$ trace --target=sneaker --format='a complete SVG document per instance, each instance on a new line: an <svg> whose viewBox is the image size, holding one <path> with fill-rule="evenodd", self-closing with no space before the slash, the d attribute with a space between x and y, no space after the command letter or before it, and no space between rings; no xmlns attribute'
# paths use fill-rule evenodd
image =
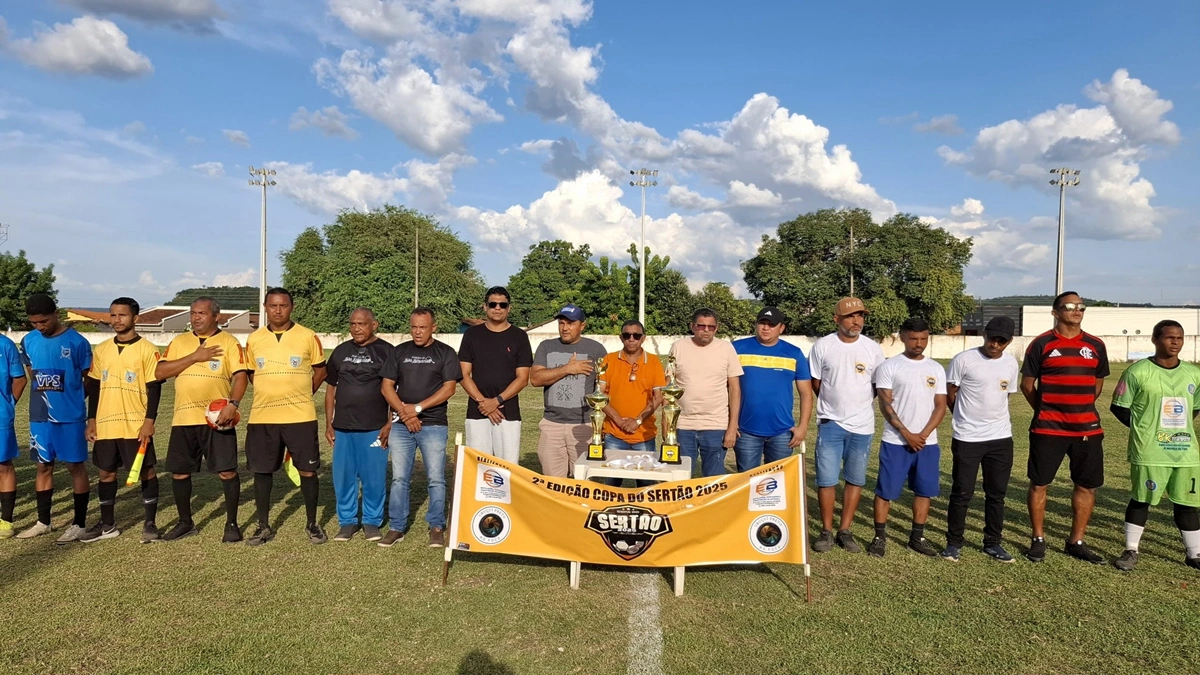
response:
<svg viewBox="0 0 1200 675"><path fill-rule="evenodd" d="M13 525L10 521L0 520L0 539L6 539L15 536Z"/></svg>
<svg viewBox="0 0 1200 675"><path fill-rule="evenodd" d="M1014 558L1002 546L998 544L984 546L983 552L990 557L995 560L1002 563L1014 563Z"/></svg>
<svg viewBox="0 0 1200 675"><path fill-rule="evenodd" d="M160 539L160 533L155 523L151 521L146 521L143 526L142 535L140 541L143 544L147 544L155 542Z"/></svg>
<svg viewBox="0 0 1200 675"><path fill-rule="evenodd" d="M376 544L381 547L390 547L403 540L405 536L405 532L393 529L389 529L388 533Z"/></svg>
<svg viewBox="0 0 1200 675"><path fill-rule="evenodd" d="M1138 553L1137 551L1126 549L1119 558L1114 561L1114 567L1122 571L1134 571L1138 558Z"/></svg>
<svg viewBox="0 0 1200 675"><path fill-rule="evenodd" d="M1037 563L1044 561L1046 552L1046 544L1044 538L1040 537L1036 537L1031 540L1031 543L1025 554L1028 560Z"/></svg>
<svg viewBox="0 0 1200 675"><path fill-rule="evenodd" d="M849 553L859 553L863 550L849 530L840 530L835 537L835 543Z"/></svg>
<svg viewBox="0 0 1200 675"><path fill-rule="evenodd" d="M241 542L243 538L241 531L237 523L227 522L224 528L224 533L221 542L229 544Z"/></svg>
<svg viewBox="0 0 1200 675"><path fill-rule="evenodd" d="M956 563L960 561L960 555L961 547L959 546L948 544L939 554L942 559Z"/></svg>
<svg viewBox="0 0 1200 675"><path fill-rule="evenodd" d="M818 538L813 541L812 546L812 550L815 552L828 552L833 548L834 542L834 538L832 532L829 530L823 530Z"/></svg>
<svg viewBox="0 0 1200 675"><path fill-rule="evenodd" d="M336 542L341 542L350 541L359 529L358 525L347 525L340 527L333 540Z"/></svg>
<svg viewBox="0 0 1200 675"><path fill-rule="evenodd" d="M198 532L193 522L187 521L182 521L161 537L163 541L172 541L196 535Z"/></svg>
<svg viewBox="0 0 1200 675"><path fill-rule="evenodd" d="M886 538L881 536L875 536L867 547L866 551L869 555L877 557L883 557L886 552Z"/></svg>
<svg viewBox="0 0 1200 675"><path fill-rule="evenodd" d="M34 525L16 535L16 539L28 539L49 533L54 530L51 525L37 521Z"/></svg>
<svg viewBox="0 0 1200 675"><path fill-rule="evenodd" d="M1067 542L1064 549L1067 554L1082 561L1097 565L1104 564L1105 560L1103 557L1091 551L1084 542L1081 540L1076 542Z"/></svg>
<svg viewBox="0 0 1200 675"><path fill-rule="evenodd" d="M319 526L315 524L308 525L305 530L309 538L311 544L316 545L322 544L327 542L327 535Z"/></svg>
<svg viewBox="0 0 1200 675"><path fill-rule="evenodd" d="M1185 564L1189 567L1200 570L1200 556L1189 558L1185 558Z"/></svg>
<svg viewBox="0 0 1200 675"><path fill-rule="evenodd" d="M364 525L363 530L364 536L367 542L376 542L382 539L382 534L378 526L370 525Z"/></svg>
<svg viewBox="0 0 1200 675"><path fill-rule="evenodd" d="M925 556L934 557L938 555L938 551L928 540L923 537L916 538L910 537L907 545L908 548Z"/></svg>
<svg viewBox="0 0 1200 675"><path fill-rule="evenodd" d="M115 538L119 536L120 532L115 525L106 525L98 522L86 530L79 536L78 540L86 543L90 543L107 539Z"/></svg>
<svg viewBox="0 0 1200 675"><path fill-rule="evenodd" d="M78 541L83 536L86 531L84 527L72 523L56 541L56 544L63 545Z"/></svg>
<svg viewBox="0 0 1200 675"><path fill-rule="evenodd" d="M429 529L429 547L436 548L445 548L445 536L443 527L434 527Z"/></svg>
<svg viewBox="0 0 1200 675"><path fill-rule="evenodd" d="M254 547L262 545L269 542L274 538L275 534L269 526L260 524L256 528L249 539L246 540L247 545Z"/></svg>

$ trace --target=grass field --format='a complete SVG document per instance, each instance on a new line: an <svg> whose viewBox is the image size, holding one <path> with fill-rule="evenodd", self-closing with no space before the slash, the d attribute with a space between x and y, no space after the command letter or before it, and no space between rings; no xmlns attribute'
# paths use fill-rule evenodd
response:
<svg viewBox="0 0 1200 675"><path fill-rule="evenodd" d="M1200 574L1182 565L1182 547L1167 503L1152 510L1136 573L1076 562L1060 552L1069 528L1069 482L1064 468L1051 488L1046 537L1053 547L1045 563L995 564L980 552L982 492L973 504L962 562L956 565L904 550L910 496L893 507L892 543L884 560L835 551L813 558L813 603L805 605L803 569L792 566L698 568L688 573L686 596L672 597L668 575L651 573L662 628L661 671L628 648L643 611L645 575L618 568L585 566L581 591L569 590L565 562L470 554L456 558L447 588L440 587L442 552L425 546L423 521L417 520L411 538L388 550L361 540L313 547L302 534L303 509L299 493L281 474L276 480L278 539L261 549L219 544L223 514L217 477L197 476L195 502L202 535L171 544L138 545L141 508L136 489L121 489L117 522L130 530L111 542L54 546L53 537L0 542L0 615L7 624L0 650L4 673L190 672L195 673L290 672L521 673L922 672L1010 673L1193 672L1200 647ZM1107 484L1100 490L1088 542L1111 559L1123 550L1122 522L1129 484L1124 428L1106 413ZM1027 407L1018 395L1012 399L1018 448L1008 506L1005 545L1015 554L1025 549L1029 531L1024 505ZM540 391L523 394L523 464L536 468L536 421L541 414ZM928 537L943 544L950 463L948 419L943 426L942 498L934 501ZM18 529L34 522L33 465L19 460ZM56 480L54 523L60 527L70 520L69 480L61 469ZM336 525L328 471L322 482L321 520L331 535ZM168 479L164 479L159 527L173 525L175 513ZM856 534L868 539L871 519L869 490L857 513ZM244 528L253 518L251 482L244 472L241 517ZM461 393L451 401L451 434L461 428L465 399ZM417 469L413 498L424 514L423 469ZM168 413L157 430L157 445L166 451ZM18 411L18 429L24 429L25 404ZM94 497L89 521L99 516ZM810 488L809 512L817 512ZM170 384L163 405L170 410Z"/></svg>

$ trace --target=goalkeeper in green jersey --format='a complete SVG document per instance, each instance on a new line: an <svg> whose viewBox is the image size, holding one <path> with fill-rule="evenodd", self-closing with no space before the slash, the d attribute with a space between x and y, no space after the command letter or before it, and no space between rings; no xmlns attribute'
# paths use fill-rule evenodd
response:
<svg viewBox="0 0 1200 675"><path fill-rule="evenodd" d="M1132 495L1125 514L1125 552L1113 563L1119 570L1132 571L1137 563L1139 544L1148 518L1150 506L1158 503L1165 494L1174 506L1174 520L1180 530L1186 552L1185 563L1200 570L1200 452L1192 420L1200 411L1200 368L1178 359L1185 340L1182 327L1177 321L1165 320L1155 325L1152 335L1155 355L1131 365L1122 376L1113 393L1111 411L1117 419L1129 428L1128 457L1131 464Z"/></svg>

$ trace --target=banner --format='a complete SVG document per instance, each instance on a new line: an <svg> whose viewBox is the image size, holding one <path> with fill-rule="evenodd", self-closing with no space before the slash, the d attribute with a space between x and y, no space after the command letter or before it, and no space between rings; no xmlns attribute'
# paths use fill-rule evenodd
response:
<svg viewBox="0 0 1200 675"><path fill-rule="evenodd" d="M448 550L518 555L599 564L654 567L766 562L807 563L807 539L803 514L804 488L801 457L793 456L744 473L656 484L646 488L613 488L591 481L547 477L495 457L459 445Z"/></svg>

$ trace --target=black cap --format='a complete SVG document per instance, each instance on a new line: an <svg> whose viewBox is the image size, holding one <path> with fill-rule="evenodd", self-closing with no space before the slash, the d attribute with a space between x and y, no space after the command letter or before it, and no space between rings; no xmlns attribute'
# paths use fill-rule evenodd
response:
<svg viewBox="0 0 1200 675"><path fill-rule="evenodd" d="M991 319L986 326L984 332L986 336L1002 337L1007 341L1011 341L1015 332L1015 324L1013 320L1006 316L996 316Z"/></svg>
<svg viewBox="0 0 1200 675"><path fill-rule="evenodd" d="M786 317L777 307L767 306L762 309L758 314L756 319L756 323L765 322L773 326L786 322Z"/></svg>

